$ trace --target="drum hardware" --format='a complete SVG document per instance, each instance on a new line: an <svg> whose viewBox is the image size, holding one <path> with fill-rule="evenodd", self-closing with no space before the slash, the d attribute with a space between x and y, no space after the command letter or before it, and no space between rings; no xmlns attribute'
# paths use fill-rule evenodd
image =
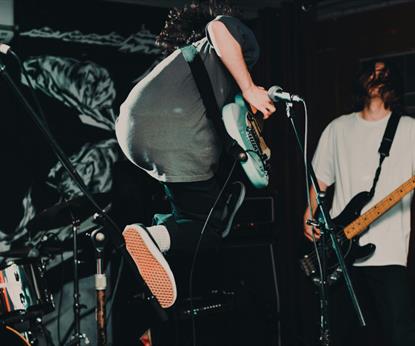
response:
<svg viewBox="0 0 415 346"><path fill-rule="evenodd" d="M38 317L36 318L19 323L20 322L12 322L5 324L1 324L0 329L0 344L7 346L18 346L22 345L39 346L53 345L50 335L44 326L42 318Z"/></svg>
<svg viewBox="0 0 415 346"><path fill-rule="evenodd" d="M0 253L0 257L7 259L13 258L28 259L34 259L43 257L47 257L51 255L57 255L63 253L63 248L60 246L56 246L44 245L41 243L37 245L24 246L17 248L8 250Z"/></svg>
<svg viewBox="0 0 415 346"><path fill-rule="evenodd" d="M40 229L44 230L62 227L72 225L72 241L73 263L73 300L74 322L74 332L67 345L81 345L81 342L89 345L89 338L83 333L81 333L80 322L81 310L84 306L80 303L79 276L79 250L78 235L81 221L85 220L93 215L95 209L91 205L89 201L84 197L77 197L55 205L43 211L32 219L28 224L29 231L36 231ZM109 201L109 193L100 193L93 195L100 205L108 205ZM55 247L49 247L50 248L61 253L67 249L66 242L62 242ZM106 292L101 289L99 295L101 295ZM45 253L40 246L40 253ZM98 231L95 225L92 229ZM46 244L50 244L47 240ZM105 279L101 279L103 282ZM46 246L45 249L49 248ZM102 273L97 274L102 275Z"/></svg>
<svg viewBox="0 0 415 346"><path fill-rule="evenodd" d="M16 330L10 326L6 325L0 325L0 339L2 343L2 345L13 346L31 346L30 342L22 335Z"/></svg>
<svg viewBox="0 0 415 346"><path fill-rule="evenodd" d="M92 232L90 236L93 245L95 249L96 265L95 283L96 295L96 310L97 332L97 346L107 346L106 323L106 308L105 310L106 298L105 292L107 285L107 283L104 266L104 249L107 242L107 237L102 227Z"/></svg>
<svg viewBox="0 0 415 346"><path fill-rule="evenodd" d="M27 245L1 252L0 257L5 258L0 265L0 321L17 329L29 340L32 328L28 325L29 321L34 321L54 309L53 297L46 288L43 259L52 255L62 254L66 250L72 249L73 253L74 281L74 332L67 345L80 345L82 339L85 344L89 343L88 337L80 332L80 316L82 307L80 303L79 280L78 236L80 220L92 216L93 212L86 205L85 198L78 197L44 210L29 222L28 226L32 232L41 229L45 230L58 227L67 226L68 220L72 225L72 244L56 240L43 236L37 244L31 242ZM97 314L105 317L98 320L98 339L101 345L106 345L105 314L105 297L106 279L103 270L103 251L106 239L101 226L97 226L100 219L94 214L94 226L86 232L96 249L97 267L96 281L97 285ZM103 203L107 202L109 194L97 194L97 198Z"/></svg>
<svg viewBox="0 0 415 346"><path fill-rule="evenodd" d="M55 229L73 224L73 215L76 215L79 223L85 220L94 214L95 210L89 201L83 196L79 197L75 197L69 200L56 204L49 208L45 209L28 222L27 227L30 232L34 231ZM110 200L110 193L95 193L93 196L101 206L108 205Z"/></svg>
<svg viewBox="0 0 415 346"><path fill-rule="evenodd" d="M43 263L38 259L21 259L17 260L8 260L0 268L0 321L7 324L13 324L42 316L52 311L55 307L53 298L46 285L45 270Z"/></svg>
<svg viewBox="0 0 415 346"><path fill-rule="evenodd" d="M163 321L167 320L167 314L161 307L158 301L149 288L138 271L137 267L132 258L127 251L125 242L122 236L122 231L113 219L107 214L102 209L90 192L87 186L68 157L55 139L48 127L42 120L42 117L38 115L12 78L6 69L6 67L0 60L0 75L6 82L27 112L31 117L53 151L56 157L62 165L71 179L85 196L85 200L88 200L95 211L106 220L106 224L113 230L108 233L115 249L120 252L130 266L134 273L138 282L142 285L144 294L149 304L151 305L159 320ZM72 221L72 228L74 235L74 249L77 250L76 235L78 227L79 221L75 222L71 211L70 213L70 221ZM71 344L80 345L79 320L79 316L74 316L78 319L76 325L76 331ZM79 299L79 286L77 282L78 276L76 275L74 286L74 291L78 287L78 292L74 292L75 309L79 313L80 306L75 303ZM77 259L74 259L74 272L77 272ZM78 220L82 218L79 214ZM74 256L77 257L76 250ZM14 56L18 56L14 52Z"/></svg>
<svg viewBox="0 0 415 346"><path fill-rule="evenodd" d="M85 307L80 304L79 278L79 271L78 267L79 263L78 258L78 248L77 235L79 228L80 220L76 218L74 214L71 214L72 218L73 249L73 273L74 277L73 288L73 300L74 322L74 333L71 337L67 345L73 345L80 346L83 339L85 344L89 344L89 340L85 333L81 333L80 322L81 309Z"/></svg>

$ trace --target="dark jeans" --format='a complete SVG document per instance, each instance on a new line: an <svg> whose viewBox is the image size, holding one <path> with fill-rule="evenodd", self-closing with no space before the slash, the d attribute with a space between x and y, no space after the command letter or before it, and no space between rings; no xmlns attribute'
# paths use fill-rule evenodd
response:
<svg viewBox="0 0 415 346"><path fill-rule="evenodd" d="M175 276L178 293L178 301L184 301L189 295L189 288L191 267L197 244L199 240L203 226L218 195L222 186L219 178L213 178L206 181L187 183L170 183L164 184L165 192L171 206L172 214L155 214L154 223L165 225L170 235L171 247L165 256ZM211 290L220 287L221 274L220 265L222 239L221 234L224 229L226 217L224 210L224 202L228 194L224 193L211 216L203 235L193 271L193 296L204 295Z"/></svg>
<svg viewBox="0 0 415 346"><path fill-rule="evenodd" d="M415 346L415 316L413 306L413 295L410 289L407 270L405 267L396 265L386 266L354 267L350 269L352 281L367 324L365 328L360 327L348 294L343 281L338 287L331 288L330 297L330 316L333 345L338 346L342 345L346 346L372 345L381 346Z"/></svg>
<svg viewBox="0 0 415 346"><path fill-rule="evenodd" d="M221 186L216 177L206 181L186 183L165 183L164 186L166 195L170 203L172 209L172 213L167 215L155 215L155 223L165 225L169 232L171 240L171 247L169 252L184 251L189 251L193 252L199 239L203 226L210 211L219 193ZM223 230L224 224L223 206L225 195L215 209L205 230L201 245L202 249L217 247L220 243L221 238L220 234Z"/></svg>

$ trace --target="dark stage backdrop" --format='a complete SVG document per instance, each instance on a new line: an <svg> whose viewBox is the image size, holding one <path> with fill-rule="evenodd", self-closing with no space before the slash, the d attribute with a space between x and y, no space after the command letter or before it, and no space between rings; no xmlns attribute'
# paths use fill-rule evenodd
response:
<svg viewBox="0 0 415 346"><path fill-rule="evenodd" d="M124 160L115 138L114 123L120 104L134 84L160 59L160 52L154 43L156 34L160 31L167 13L165 9L92 1L15 1L15 22L19 28L18 33L10 44L22 61L44 112L45 122L92 193L111 193L114 181L113 168ZM2 164L0 182L1 186L0 251L19 246L28 239L28 222L45 209L82 194L59 163L41 133L7 85L2 80L0 84L1 116L2 120L0 142ZM59 332L62 342L70 335L72 300L71 288L73 279L71 261L70 242L66 243L64 256L65 264L60 263L60 256L49 263L49 286L62 313L59 330L57 326L57 309L46 317L49 329L56 345ZM92 344L96 344L95 335L94 308L95 304L93 279L94 263L91 247L86 239L81 252L89 253L81 265L81 302L88 307L83 312L82 331L86 333ZM70 226L43 224L30 233L36 243L45 230L52 228L46 235L68 241L71 231ZM18 66L12 57L3 57L7 70L34 106L33 99ZM86 220L81 225L80 231L83 235L90 222ZM132 209L141 217L143 213L136 204ZM112 200L108 195L102 207ZM61 303L60 299L62 291L65 298ZM126 183L124 190L132 187Z"/></svg>
<svg viewBox="0 0 415 346"><path fill-rule="evenodd" d="M316 19L310 22L300 21L302 25L297 37L302 41L302 45L307 53L293 68L303 72L297 82L303 89L305 98L309 101L310 121L310 158L313 153L321 133L330 121L342 114L350 112L353 106L352 84L361 63L370 60L380 58L386 58L393 61L404 77L406 93L405 98L405 105L410 115L414 109L413 93L414 63L413 54L415 47L415 42L413 34L413 14L415 10L415 2L404 3L341 16L334 16L320 21ZM306 345L312 345L318 334L318 321L317 296L312 294L311 286L302 280L301 275L294 285L299 287L291 294L290 302L294 301L294 294L298 296L297 317L302 321L297 320L292 325L302 326L300 332ZM414 257L413 244L414 214L412 210L412 236L408 264L412 285L415 283ZM301 234L301 213L293 210L293 224L297 223L298 234ZM297 194L295 205L302 212L298 207L304 204L305 199L303 195ZM373 345L384 345L383 340L373 339ZM292 26L293 30L297 30L298 26ZM335 308L335 302L331 302Z"/></svg>
<svg viewBox="0 0 415 346"><path fill-rule="evenodd" d="M115 140L114 123L120 105L134 84L152 68L160 58L160 52L154 44L155 35L160 31L167 13L166 9L97 1L15 1L15 21L20 29L11 44L25 66L43 110L47 125L73 163L92 193L110 193L103 206L112 200L115 216L121 225L136 221L148 222L153 211L153 204L164 207L158 186L125 160ZM52 240L56 237L65 242L64 264L59 256L49 263L48 284L55 298L57 309L45 317L54 342L67 340L71 334L72 314L72 282L70 240L71 230L69 226L43 224L28 232L28 222L43 210L63 201L82 195L60 164L32 120L6 84L1 81L0 86L2 123L0 141L2 155L1 186L0 251L19 246L31 236L36 244L47 229ZM250 22L262 47L261 61L254 72L259 84L270 87L280 72L278 41L280 26L276 11L262 11L259 19ZM92 224L89 219L81 224L81 254L83 263L81 267L81 302L87 306L83 313L81 329L95 345L94 296L93 272L94 268L92 249L83 233ZM251 251L258 251L258 257L264 255L265 266L260 265L255 274L268 283L266 288L241 268L242 276L235 279L242 285L247 281L256 281L246 289L259 299L267 289L275 300L275 289L272 285L274 273L269 263L272 252L268 246L275 240L276 227L270 225L267 230L269 242L261 246L249 247L238 255L243 256ZM26 82L13 58L3 57L7 70L33 105L33 99ZM127 318L134 330L134 318L140 319L136 312L122 311L131 302L123 290L115 308L117 323L122 324ZM264 314L256 308L273 332L261 335L261 339L274 344L279 332L277 326L277 306L267 306L272 314ZM253 195L275 195L276 184L271 184L269 190L260 192L250 191ZM277 122L268 125L266 136L271 137L279 134L274 132ZM131 285L131 276L124 274L126 286ZM122 345L124 341L121 330L117 335ZM125 204L115 203L114 197L124 200ZM239 322L249 323L254 315L243 321L239 316ZM218 335L217 341L220 345L222 335ZM256 334L250 334L252 339L257 339ZM281 174L277 170L274 180Z"/></svg>
<svg viewBox="0 0 415 346"><path fill-rule="evenodd" d="M20 31L11 44L23 62L44 111L47 125L73 163L91 192L109 192L112 185L111 169L114 163L122 158L114 136L114 123L120 104L132 87L160 56L159 51L154 45L154 36L160 29L166 14L166 10L117 4L92 2L17 1L16 6L16 21ZM12 234L14 238L25 232L26 223L40 211L58 201L62 196L69 198L80 195L80 191L70 180L28 115L6 85L1 83L3 120L1 141L3 155L2 180L2 205L7 208L0 221L1 235ZM27 82L21 76L13 58L4 59L8 70L31 100L26 86Z"/></svg>
<svg viewBox="0 0 415 346"><path fill-rule="evenodd" d="M150 69L160 56L154 44L154 34L159 32L167 11L162 9L91 1L20 1L16 2L16 21L20 31L11 44L26 66L46 115L48 126L71 158L92 192L108 192L115 187L121 196L128 196L130 203L113 207L122 214L121 223L134 222L137 215L143 220L149 220L153 209L145 200L161 199L156 186L146 177L136 177L138 171L124 160L114 138L113 124L120 104L136 81ZM283 4L279 11L266 9L259 12L258 18L250 22L261 46L261 59L254 71L256 81L267 88L275 84L304 97L308 102L310 114L310 157L324 126L332 119L351 108L351 77L361 61L373 57L413 51L415 45L411 29L414 3L317 22L313 9L307 12L300 11L299 1ZM272 150L273 173L269 190L259 193L276 196L276 221L271 230L275 251L276 266L280 295L280 335L284 346L309 346L317 344L319 319L315 291L299 270L298 258L301 253L302 233L302 217L305 206L304 174L303 165L290 125L284 114L284 107L280 106L276 116L266 122L265 136ZM80 194L58 163L38 130L4 82L0 82L1 117L2 121L0 141L2 157L0 185L1 190L0 249L8 249L12 240L27 237L26 223L43 209L57 203L63 192L69 198ZM4 57L7 69L16 80L22 79L13 58ZM262 264L269 259L258 259L258 269L267 281L269 272ZM71 229L66 227L52 232L65 239ZM85 283L85 292L91 292L90 308L93 304L93 282ZM294 110L302 130L302 110L298 107ZM90 321L89 338L94 335L92 313ZM256 282L256 294L263 294L261 283ZM241 254L250 255L249 242ZM92 275L93 267L84 277ZM70 262L66 272L70 275ZM30 97L27 88L23 92Z"/></svg>
<svg viewBox="0 0 415 346"><path fill-rule="evenodd" d="M256 77L267 86L271 84L281 85L285 89L303 96L308 105L309 117L309 155L311 159L322 130L332 119L351 110L353 102L352 91L352 84L360 63L381 57L385 57L393 61L404 75L406 93L405 100L408 111L413 114L413 81L415 40L412 32L415 3L400 4L358 13L318 20L315 6L306 12L300 10L300 1L284 2L277 14L265 11L261 13L256 31L260 38L264 54L263 60L256 70ZM318 295L316 288L305 278L298 265L298 257L304 254L302 249L304 240L302 222L306 201L303 164L290 124L285 118L284 110L280 104L277 115L268 121L266 131L273 154L273 173L272 186L279 194L279 201L277 205L278 227L276 246L277 266L281 299L280 307L282 344L287 346L318 345L319 325ZM408 262L412 284L414 284L414 236L413 231ZM303 113L300 107L294 109L301 132L303 128ZM375 344L383 345L381 340L375 340ZM412 231L414 227L414 219L412 215ZM335 302L331 302L335 308Z"/></svg>

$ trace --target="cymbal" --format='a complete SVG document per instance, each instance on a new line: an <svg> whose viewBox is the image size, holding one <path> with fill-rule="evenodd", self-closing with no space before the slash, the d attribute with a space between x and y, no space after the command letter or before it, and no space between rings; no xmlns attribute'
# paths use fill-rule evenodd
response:
<svg viewBox="0 0 415 346"><path fill-rule="evenodd" d="M30 248L26 246L18 248L14 249L11 249L7 251L0 252L0 257L4 257L9 258L9 257L14 258L28 257L29 252L32 251L34 254L33 248Z"/></svg>
<svg viewBox="0 0 415 346"><path fill-rule="evenodd" d="M51 247L49 246L37 248L33 246L23 246L18 248L12 249L6 251L0 252L0 258L34 258L43 257L47 255L54 255L62 253L64 251L63 248L57 247Z"/></svg>
<svg viewBox="0 0 415 346"><path fill-rule="evenodd" d="M80 223L94 214L96 210L90 202L84 195L80 197L76 197L68 201L63 202L46 209L41 212L28 222L27 227L30 231L48 230L70 225L71 225L75 217ZM92 195L98 204L103 209L110 201L110 193L99 193Z"/></svg>

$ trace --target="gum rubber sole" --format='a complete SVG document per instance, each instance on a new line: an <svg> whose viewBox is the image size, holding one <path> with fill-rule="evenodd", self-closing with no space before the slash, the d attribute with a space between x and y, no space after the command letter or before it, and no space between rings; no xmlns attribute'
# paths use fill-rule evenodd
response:
<svg viewBox="0 0 415 346"><path fill-rule="evenodd" d="M133 259L141 275L151 291L163 308L167 308L173 305L177 296L176 286L173 274L167 262L162 254L142 226L136 225L128 225L123 232L123 236L125 240L127 250Z"/></svg>

